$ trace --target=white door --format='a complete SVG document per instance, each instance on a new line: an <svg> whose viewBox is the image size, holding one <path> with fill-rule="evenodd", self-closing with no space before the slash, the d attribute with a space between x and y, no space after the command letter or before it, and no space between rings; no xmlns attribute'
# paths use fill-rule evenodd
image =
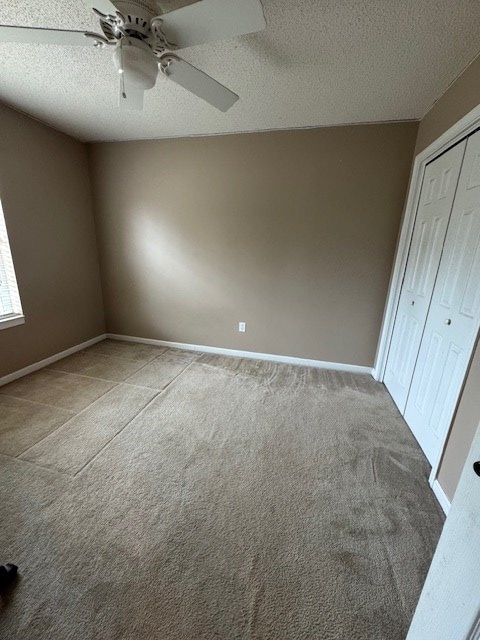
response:
<svg viewBox="0 0 480 640"><path fill-rule="evenodd" d="M480 427L479 427L463 471L428 574L423 589L408 635L406 640L478 640L480 632L480 480L473 468L473 464L480 460Z"/></svg>
<svg viewBox="0 0 480 640"><path fill-rule="evenodd" d="M466 141L462 141L426 167L417 215L389 352L384 379L386 387L403 415L405 407L432 295L452 207L466 145Z"/></svg>
<svg viewBox="0 0 480 640"><path fill-rule="evenodd" d="M446 434L451 422L480 327L480 131L469 138L462 167L440 265L405 411L405 419L431 464L435 464L442 449Z"/></svg>

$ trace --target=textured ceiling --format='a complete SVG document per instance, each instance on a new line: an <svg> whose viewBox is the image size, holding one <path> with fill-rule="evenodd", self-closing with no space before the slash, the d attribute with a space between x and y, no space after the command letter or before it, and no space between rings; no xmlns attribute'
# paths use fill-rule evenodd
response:
<svg viewBox="0 0 480 640"><path fill-rule="evenodd" d="M268 25L266 31L218 43L182 50L181 56L208 73L240 95L241 100L225 115L166 79L160 78L155 88L146 93L144 112L124 112L117 109L118 86L110 51L87 48L13 44L0 44L0 100L82 140L111 140L162 137L349 123L421 118L480 49L480 1L471 0L262 0ZM95 17L80 0L11 0L0 4L0 24L99 30ZM169 8L176 0L163 0ZM178 6L189 3L177 0Z"/></svg>

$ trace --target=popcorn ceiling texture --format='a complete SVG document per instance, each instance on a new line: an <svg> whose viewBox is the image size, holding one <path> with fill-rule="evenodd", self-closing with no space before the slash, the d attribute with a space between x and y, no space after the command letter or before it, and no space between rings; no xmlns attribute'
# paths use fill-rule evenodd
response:
<svg viewBox="0 0 480 640"><path fill-rule="evenodd" d="M117 107L118 88L110 51L53 46L0 44L0 99L82 140L110 140L175 136L391 120L420 119L479 50L478 24L480 17L480 3L469 0L458 0L453 7L451 0L403 0L372 0L368 2L323 0L262 0L268 24L266 32L184 50L183 56L239 94L242 99L225 115L167 80L160 78L155 88L146 94L144 113L120 112ZM18 0L13 3L1 3L0 22L4 24L99 30L94 16L80 0ZM167 9L175 5L173 0L165 0Z"/></svg>

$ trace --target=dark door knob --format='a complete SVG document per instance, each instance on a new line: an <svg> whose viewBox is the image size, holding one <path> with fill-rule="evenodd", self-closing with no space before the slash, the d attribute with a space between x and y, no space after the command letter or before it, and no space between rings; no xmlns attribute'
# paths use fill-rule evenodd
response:
<svg viewBox="0 0 480 640"><path fill-rule="evenodd" d="M474 470L477 475L480 476L480 461L476 461L475 463L474 461L473 468Z"/></svg>

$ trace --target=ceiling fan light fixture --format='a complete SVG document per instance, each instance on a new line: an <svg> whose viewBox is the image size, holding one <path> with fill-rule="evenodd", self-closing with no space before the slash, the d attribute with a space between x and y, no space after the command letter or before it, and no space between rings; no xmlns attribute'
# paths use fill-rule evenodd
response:
<svg viewBox="0 0 480 640"><path fill-rule="evenodd" d="M239 96L204 72L171 52L180 49L218 41L260 31L266 27L261 0L163 0L161 9L157 8L154 0L82 0L98 17L101 33L85 31L10 25L0 25L0 44L4 42L78 46L92 46L96 48L113 50L114 65L119 76L119 109L142 110L144 101L144 93L155 86L160 71L161 75L224 113L236 103ZM171 2L180 3L182 7L172 8Z"/></svg>
<svg viewBox="0 0 480 640"><path fill-rule="evenodd" d="M125 81L130 85L142 90L148 90L154 87L156 82L158 71L158 64L157 59L148 45L139 39L126 37L122 39L116 47L113 56L114 62L117 72L125 77Z"/></svg>

